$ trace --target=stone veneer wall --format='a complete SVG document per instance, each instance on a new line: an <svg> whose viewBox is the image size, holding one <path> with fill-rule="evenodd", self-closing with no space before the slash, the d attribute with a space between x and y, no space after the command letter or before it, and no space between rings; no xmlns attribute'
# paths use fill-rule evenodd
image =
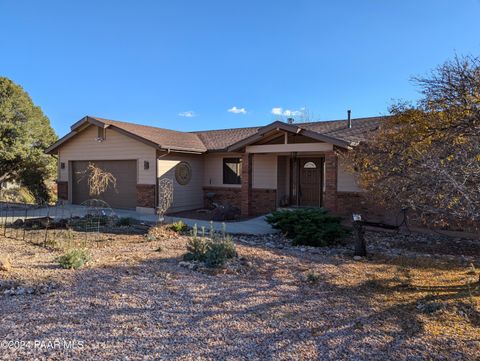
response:
<svg viewBox="0 0 480 361"><path fill-rule="evenodd" d="M57 181L57 195L58 199L64 200L68 200L68 182L66 181Z"/></svg>
<svg viewBox="0 0 480 361"><path fill-rule="evenodd" d="M155 185L145 184L137 184L136 188L137 190L137 202L136 207L155 208L156 206L156 198L155 200L156 194L155 195L156 191L155 192L156 187Z"/></svg>

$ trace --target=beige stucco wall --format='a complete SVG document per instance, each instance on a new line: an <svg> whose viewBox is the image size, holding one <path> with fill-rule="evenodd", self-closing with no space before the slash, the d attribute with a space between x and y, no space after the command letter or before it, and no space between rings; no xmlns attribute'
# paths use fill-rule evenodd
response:
<svg viewBox="0 0 480 361"><path fill-rule="evenodd" d="M254 188L261 188L276 189L277 183L277 155L265 154L253 154L253 181L252 183ZM204 155L204 186L229 187L241 187L241 185L223 184L223 158L241 157L243 155L239 153L212 153Z"/></svg>
<svg viewBox="0 0 480 361"><path fill-rule="evenodd" d="M253 188L276 189L277 187L277 155L273 154L253 154L253 174L252 176L253 180L252 184Z"/></svg>
<svg viewBox="0 0 480 361"><path fill-rule="evenodd" d="M65 169L59 169L58 179L62 181L69 181L69 161L80 160L137 160L137 183L142 184L156 184L156 179L155 168L156 150L152 147L135 140L113 130L107 129L105 140L99 143L96 139L98 135L96 126L90 126L60 147L59 154L59 162L65 163ZM144 170L144 161L149 161L150 165L149 170Z"/></svg>
<svg viewBox="0 0 480 361"><path fill-rule="evenodd" d="M223 158L241 157L242 155L238 153L212 153L204 155L204 175L203 186L228 187L236 187L240 188L242 185L223 184Z"/></svg>
<svg viewBox="0 0 480 361"><path fill-rule="evenodd" d="M173 153L166 156L161 155L157 162L157 170L159 179L166 178L172 179L174 188L173 203L168 212L176 212L184 210L194 209L203 207L203 191L204 169L204 157L201 155L193 155L177 153ZM175 176L175 168L181 161L186 162L190 165L192 172L192 177L188 184L182 185L177 182Z"/></svg>
<svg viewBox="0 0 480 361"><path fill-rule="evenodd" d="M348 171L345 164L345 161L338 157L338 169L337 190L340 192L362 192L361 188L358 186L355 175Z"/></svg>

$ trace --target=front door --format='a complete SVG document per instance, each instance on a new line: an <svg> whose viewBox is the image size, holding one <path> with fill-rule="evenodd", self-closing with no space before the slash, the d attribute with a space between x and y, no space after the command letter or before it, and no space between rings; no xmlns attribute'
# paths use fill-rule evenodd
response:
<svg viewBox="0 0 480 361"><path fill-rule="evenodd" d="M299 188L298 192L299 196L299 206L308 206L317 207L321 206L322 163L322 158L301 158L299 161Z"/></svg>

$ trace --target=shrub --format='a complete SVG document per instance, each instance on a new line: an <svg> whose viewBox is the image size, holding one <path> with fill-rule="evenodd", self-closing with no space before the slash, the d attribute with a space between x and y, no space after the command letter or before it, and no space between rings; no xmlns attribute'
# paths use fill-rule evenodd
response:
<svg viewBox="0 0 480 361"><path fill-rule="evenodd" d="M67 251L64 255L60 256L57 260L61 267L68 269L77 269L82 267L91 260L91 256L89 254L86 250L78 249L74 249Z"/></svg>
<svg viewBox="0 0 480 361"><path fill-rule="evenodd" d="M134 222L134 220L132 218L128 217L120 217L116 223L116 226L129 226L133 224Z"/></svg>
<svg viewBox="0 0 480 361"><path fill-rule="evenodd" d="M209 239L203 237L201 238L197 237L195 231L194 234L187 243L187 252L183 257L185 261L197 261L204 262L207 267L220 267L224 265L227 259L231 259L237 256L235 245L230 236L226 236L221 238Z"/></svg>
<svg viewBox="0 0 480 361"><path fill-rule="evenodd" d="M185 233L188 228L188 226L181 220L177 221L179 222L175 222L171 224L170 229L178 233Z"/></svg>
<svg viewBox="0 0 480 361"><path fill-rule="evenodd" d="M327 210L316 208L301 208L293 210L289 210L275 211L270 215L266 217L266 221L274 228L279 230L292 240L294 245L302 245L318 247L332 245L349 233L348 230L341 225L342 218L328 214Z"/></svg>
<svg viewBox="0 0 480 361"><path fill-rule="evenodd" d="M306 282L313 284L318 282L321 278L321 276L318 272L311 270L309 270L309 271L305 273L305 278Z"/></svg>
<svg viewBox="0 0 480 361"><path fill-rule="evenodd" d="M208 267L220 267L224 265L227 260L236 257L237 255L236 249L231 237L226 237L225 239L217 241L210 241L207 245L207 250L205 256L205 265Z"/></svg>
<svg viewBox="0 0 480 361"><path fill-rule="evenodd" d="M196 237L192 237L188 240L187 245L187 252L184 256L184 260L189 261L204 261L207 250L207 243L204 239Z"/></svg>

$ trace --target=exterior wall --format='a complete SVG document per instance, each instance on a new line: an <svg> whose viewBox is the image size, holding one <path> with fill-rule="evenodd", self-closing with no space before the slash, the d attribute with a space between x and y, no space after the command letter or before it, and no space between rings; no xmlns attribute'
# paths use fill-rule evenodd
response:
<svg viewBox="0 0 480 361"><path fill-rule="evenodd" d="M71 181L70 167L72 161L119 160L137 160L137 184L148 185L156 185L156 179L155 167L156 157L156 149L141 142L133 139L113 130L107 128L105 132L105 140L101 142L97 141L98 132L96 126L91 125L73 138L62 145L58 152L58 174L59 190L63 192L66 187L68 201L72 202L72 187L68 185ZM137 210L150 213L154 212L154 206L150 207L137 206ZM148 161L150 166L148 170L144 170L144 161ZM60 163L64 163L65 167L61 170Z"/></svg>
<svg viewBox="0 0 480 361"><path fill-rule="evenodd" d="M173 180L174 193L173 196L173 203L168 211L169 213L199 208L203 208L203 194L204 168L204 156L201 155L173 153L163 157L161 154L157 162L157 174L159 179L168 178ZM186 162L190 165L192 172L192 176L188 184L184 185L179 184L175 177L175 166L183 161Z"/></svg>
<svg viewBox="0 0 480 361"><path fill-rule="evenodd" d="M290 164L290 158L287 156L278 156L277 161L277 204L282 207L282 202L289 202L289 198L290 170L289 168Z"/></svg>
<svg viewBox="0 0 480 361"><path fill-rule="evenodd" d="M250 215L257 216L255 215L260 215L271 212L277 208L277 193L275 189L260 189L252 188L252 195L250 209Z"/></svg>
<svg viewBox="0 0 480 361"><path fill-rule="evenodd" d="M89 127L64 144L59 151L59 162L65 163L65 169L59 169L58 181L69 181L69 161L78 160L138 160L137 182L140 184L155 184L156 180L155 173L156 150L152 147L110 129L106 128L106 139L102 142L95 141L98 135L96 126L89 126ZM147 161L151 164L148 170L144 170L143 161Z"/></svg>
<svg viewBox="0 0 480 361"><path fill-rule="evenodd" d="M137 207L148 208L155 208L156 206L156 198L155 200L156 192L156 185L141 184L137 184Z"/></svg>
<svg viewBox="0 0 480 361"><path fill-rule="evenodd" d="M69 195L68 186L68 182L62 181L57 181L57 195L59 200L68 200L68 193Z"/></svg>
<svg viewBox="0 0 480 361"><path fill-rule="evenodd" d="M341 157L338 160L338 188L337 186L339 192L362 192L362 189L358 185L355 174L353 174L347 170L344 159L343 161Z"/></svg>
<svg viewBox="0 0 480 361"><path fill-rule="evenodd" d="M214 193L213 202L223 205L230 205L236 207L240 209L241 205L241 189L237 187L213 187L209 186L207 187L203 187L204 193L204 206L207 207L211 206L210 200L207 196L208 193Z"/></svg>
<svg viewBox="0 0 480 361"><path fill-rule="evenodd" d="M325 154L325 186L324 207L328 210L332 212L337 212L337 193L338 157L334 152Z"/></svg>
<svg viewBox="0 0 480 361"><path fill-rule="evenodd" d="M270 154L263 155L259 154L255 154L253 157L253 188L259 188L276 189L277 185L277 156ZM242 185L223 184L223 158L242 157L242 153L221 153L219 154L212 153L204 155L204 174L203 187L215 187L240 188Z"/></svg>
<svg viewBox="0 0 480 361"><path fill-rule="evenodd" d="M253 157L253 172L252 179L253 183L253 188L273 189L277 189L277 155L265 154L267 155L255 154Z"/></svg>
<svg viewBox="0 0 480 361"><path fill-rule="evenodd" d="M203 185L206 187L217 187L236 188L240 188L242 185L223 184L223 158L241 157L243 155L240 153L210 153L204 155L204 162Z"/></svg>

